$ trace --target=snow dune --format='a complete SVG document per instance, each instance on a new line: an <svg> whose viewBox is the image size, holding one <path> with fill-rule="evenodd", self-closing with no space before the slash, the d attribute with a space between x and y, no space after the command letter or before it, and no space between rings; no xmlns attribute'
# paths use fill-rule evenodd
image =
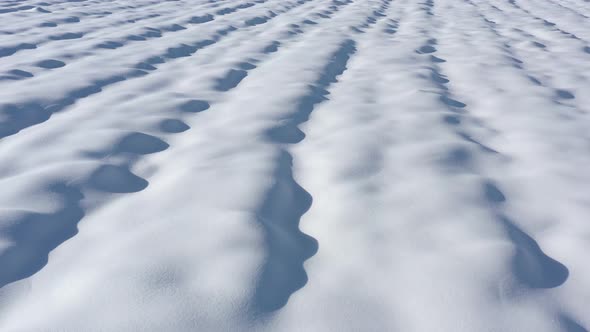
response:
<svg viewBox="0 0 590 332"><path fill-rule="evenodd" d="M584 0L279 0L207 1L13 0L0 3L0 276L0 331L589 331L590 273L586 256L590 249L590 94L590 8Z"/></svg>

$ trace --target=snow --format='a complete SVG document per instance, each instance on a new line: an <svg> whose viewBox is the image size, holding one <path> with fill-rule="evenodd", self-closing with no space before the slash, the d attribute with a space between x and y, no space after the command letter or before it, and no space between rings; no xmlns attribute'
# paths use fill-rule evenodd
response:
<svg viewBox="0 0 590 332"><path fill-rule="evenodd" d="M273 0L207 1L11 0L0 3L0 323L1 331L587 331L590 327L590 272L586 255L590 250L590 121L590 7L582 0Z"/></svg>

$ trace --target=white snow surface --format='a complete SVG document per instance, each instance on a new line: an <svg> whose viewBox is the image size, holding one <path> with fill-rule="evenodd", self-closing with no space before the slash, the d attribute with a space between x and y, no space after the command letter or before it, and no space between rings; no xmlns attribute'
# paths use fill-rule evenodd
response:
<svg viewBox="0 0 590 332"><path fill-rule="evenodd" d="M590 53L590 3L585 0L5 0L0 3L0 331L552 331L581 332L590 330Z"/></svg>

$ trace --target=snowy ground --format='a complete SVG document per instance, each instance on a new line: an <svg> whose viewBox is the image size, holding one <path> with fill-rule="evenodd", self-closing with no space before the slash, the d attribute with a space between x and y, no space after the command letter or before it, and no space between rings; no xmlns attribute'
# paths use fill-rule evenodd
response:
<svg viewBox="0 0 590 332"><path fill-rule="evenodd" d="M590 92L590 2L584 0L133 0L3 0L0 5L0 331L554 331L579 332L590 330Z"/></svg>

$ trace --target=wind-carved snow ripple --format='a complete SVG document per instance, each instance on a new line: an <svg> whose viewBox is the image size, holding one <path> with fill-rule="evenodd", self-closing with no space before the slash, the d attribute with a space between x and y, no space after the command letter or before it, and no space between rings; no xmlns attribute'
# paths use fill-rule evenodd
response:
<svg viewBox="0 0 590 332"><path fill-rule="evenodd" d="M67 182L58 180L42 188L58 197L62 204L60 209L52 213L43 213L25 212L19 213L7 223L2 225L2 233L6 235L11 242L10 246L0 253L0 288L17 281L30 277L42 269L48 262L48 255L61 244L78 233L77 226L84 216L87 209L91 209L97 206L82 208L81 202L84 198L83 192L89 190L112 194L123 194L137 192L145 189L148 185L148 181L132 173L130 169L140 156L162 151L170 147L167 143L154 136L138 132L132 132L122 137L113 148L103 151L88 153L90 157L103 159L109 156L120 156L125 160L120 164L102 163L89 175L83 179Z"/></svg>
<svg viewBox="0 0 590 332"><path fill-rule="evenodd" d="M17 103L0 104L0 116L4 119L0 123L0 139L17 133L27 128L49 120L54 113L61 111L74 104L80 100L99 93L105 88L121 82L145 76L158 69L157 65L167 63L180 58L193 56L197 51L217 43L231 33L239 29L232 25L217 30L211 39L203 39L191 44L182 44L169 48L164 52L158 55L151 56L135 64L134 68L102 79L94 80L88 85L70 90L61 98L41 102L33 99ZM283 14L307 2L300 0L280 13ZM262 24L266 23L280 15L276 14Z"/></svg>
<svg viewBox="0 0 590 332"><path fill-rule="evenodd" d="M22 213L15 217L9 225L1 230L11 239L13 245L0 254L0 288L16 281L30 277L42 269L47 264L49 253L78 233L77 225L86 214L80 203L84 198L83 191L90 190L110 194L127 194L141 191L147 188L149 184L147 180L133 173L131 169L141 156L156 153L166 149L170 146L158 137L139 132L131 132L121 138L114 146L103 151L88 152L85 156L96 159L105 160L111 157L122 157L123 161L117 164L105 162L100 165L84 179L68 184L57 181L46 188L48 192L58 195L63 204L62 208L56 212L48 214L32 213ZM45 112L35 104L13 105L9 113L14 115L13 120L19 121L39 117L35 122L43 122L50 117L38 116ZM292 180L292 176L287 175L291 171L290 156L281 156L277 177L291 179L292 183L287 182L288 188L294 188L294 192L299 202L306 202L305 196L310 196ZM210 109L209 102L199 99L190 99L178 105L177 110L182 113L199 113ZM158 126L163 133L180 133L191 128L179 119L163 119ZM236 81L233 74L217 80L217 90L224 92L235 88L245 76ZM169 49L164 57L169 59L190 55L200 48L210 44L205 43L193 48ZM97 83L97 88L82 92L73 96L82 98L101 91L102 87L126 79L123 77ZM139 68L137 76L143 76L142 71L157 69L149 64L164 63L163 57L152 57ZM249 62L238 63L238 69L231 69L229 73L235 71L246 72L257 67ZM86 209L91 209L109 200L105 195L104 200ZM299 215L303 215L311 203L302 205L307 206ZM267 208L262 210L262 215L271 211ZM223 36L224 32L217 31L219 36ZM280 198L283 191L277 189ZM270 208L278 206L271 203ZM32 110L29 115L26 110Z"/></svg>
<svg viewBox="0 0 590 332"><path fill-rule="evenodd" d="M496 220L502 225L515 247L515 253L512 259L512 269L516 277L521 283L530 288L552 288L560 286L566 281L569 276L569 271L566 266L544 253L538 243L529 235L517 226L515 222L502 211L502 206L507 199L505 194L491 181L485 180L482 186L484 195L487 201L492 207Z"/></svg>
<svg viewBox="0 0 590 332"><path fill-rule="evenodd" d="M67 183L57 180L45 188L47 192L57 195L63 206L57 212L44 214L27 212L19 213L0 229L11 241L12 245L0 253L0 288L19 280L27 278L38 272L47 264L49 253L78 233L77 225L85 215L86 210L93 209L109 200L109 196L104 196L92 206L82 209L80 202L84 199L84 192L88 190L108 194L126 194L142 191L150 184L147 180L130 171L141 156L161 152L170 146L158 137L139 132L130 132L123 136L111 147L100 151L86 152L86 157L102 160L99 166L87 176L82 179ZM206 100L190 99L176 106L179 113L199 113L209 109L210 105ZM188 125L177 119L165 119L158 125L161 131L167 133L179 133L189 129ZM120 160L116 164L107 161L111 156Z"/></svg>
<svg viewBox="0 0 590 332"><path fill-rule="evenodd" d="M132 42L140 42L149 40L155 38L161 38L163 34L177 31L186 30L184 25L189 24L202 24L214 20L215 16L211 14L203 14L200 16L193 16L191 19L180 22L163 25L156 28L148 26L143 27L143 32L124 36L115 40L111 40L103 41L93 47L95 49L109 49L111 50L120 48ZM35 49L49 42L54 41L74 39L78 39L83 37L90 32L95 33L102 28L98 28L92 31L70 32L48 36L47 40L41 40L34 43L22 43L10 46L0 46L0 58L13 55L17 52L28 49ZM252 7L258 4L264 3L268 0L260 0L255 2L242 4L235 7L232 7L230 11L222 11L221 15ZM82 52L76 56L77 59L94 54L94 52ZM67 23L80 22L74 20L78 17L70 17L62 21ZM141 19L132 19L124 21L126 24L139 22ZM159 17L161 14L150 14L144 18L152 18ZM56 27L56 23L52 22L44 26Z"/></svg>
<svg viewBox="0 0 590 332"><path fill-rule="evenodd" d="M284 144L295 144L300 142L306 135L297 127L308 120L316 105L326 100L329 93L327 90L345 70L350 57L356 52L355 41L346 39L331 57L315 84L309 86L309 92L298 101L295 111L278 126L269 130L267 135L271 142L282 145L274 174L274 184L268 192L257 213L257 219L264 229L267 253L257 285L253 301L253 310L255 315L273 312L285 306L290 296L305 285L308 279L303 263L317 252L318 244L316 240L299 229L300 220L312 205L312 196L296 182L293 176L293 157Z"/></svg>
<svg viewBox="0 0 590 332"><path fill-rule="evenodd" d="M484 22L488 30L495 35L498 39L502 41L502 45L501 49L506 55L507 59L513 67L521 71L524 76L535 85L544 87L553 90L553 96L552 100L557 104L561 104L565 101L574 99L577 97L572 92L566 89L555 87L547 83L543 83L541 79L529 71L524 61L516 53L513 49L508 38L500 33L497 29L498 23L486 17L481 11L477 5L470 0L466 0L464 1L474 7L478 14Z"/></svg>
<svg viewBox="0 0 590 332"><path fill-rule="evenodd" d="M513 7L525 13L530 17L537 21L541 22L544 27L557 31L563 35L581 41L586 41L581 38L570 32L564 30L558 27L557 24L546 19L535 15L528 10L517 4L515 0L510 0L512 1L508 1ZM588 19L588 18L584 16L584 19Z"/></svg>
<svg viewBox="0 0 590 332"><path fill-rule="evenodd" d="M53 213L41 214L43 213L26 212L19 215L6 226L2 227L2 233L12 242L10 246L0 253L0 288L16 281L30 277L46 265L48 261L48 254L63 242L77 234L77 223L84 217L84 212L79 203L84 197L78 187L61 182L48 185L45 189L61 198L64 207Z"/></svg>
<svg viewBox="0 0 590 332"><path fill-rule="evenodd" d="M568 279L569 271L566 266L545 254L537 242L523 230L503 210L503 205L507 201L507 197L492 180L484 177L482 181L482 196L489 207L495 219L504 230L516 250L512 258L512 272L521 284L533 289L540 288L553 288L561 285ZM441 101L452 114L444 116L444 122L450 126L461 139L476 145L485 152L497 154L498 152L477 141L460 129L461 119L460 115L465 113L466 104L453 98L447 86L450 82L442 72L437 64L446 61L432 54L437 51L436 47L437 43L436 39L429 39L426 44L416 50L417 53L430 56L431 68L431 81L439 88ZM445 159L444 164L458 171L475 171L471 162L473 158L469 149L458 148L449 152L449 156Z"/></svg>
<svg viewBox="0 0 590 332"><path fill-rule="evenodd" d="M367 29L368 29L374 25L382 18L388 16L385 14L393 0L383 0L379 8L373 11L372 15L368 16L365 21L361 24L357 26L350 28L354 31L358 33L365 33Z"/></svg>

